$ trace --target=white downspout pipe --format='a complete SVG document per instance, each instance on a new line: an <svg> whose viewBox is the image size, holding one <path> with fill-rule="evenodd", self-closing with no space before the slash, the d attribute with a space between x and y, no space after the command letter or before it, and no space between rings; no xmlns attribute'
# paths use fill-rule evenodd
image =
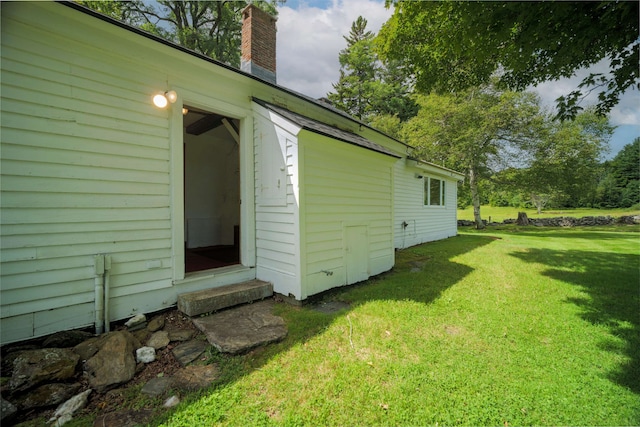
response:
<svg viewBox="0 0 640 427"><path fill-rule="evenodd" d="M97 335L103 334L104 324L104 284L105 262L105 257L102 253L94 256L95 286L95 331Z"/></svg>
<svg viewBox="0 0 640 427"><path fill-rule="evenodd" d="M110 331L110 293L110 280L111 260L111 256L107 254L104 258L105 262L104 267L105 270L104 275L104 301L103 305L104 311L104 321L105 333Z"/></svg>

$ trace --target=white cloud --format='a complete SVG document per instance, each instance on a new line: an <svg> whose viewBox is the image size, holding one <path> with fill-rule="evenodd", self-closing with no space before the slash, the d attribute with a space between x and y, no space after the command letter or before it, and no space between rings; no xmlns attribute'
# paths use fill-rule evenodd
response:
<svg viewBox="0 0 640 427"><path fill-rule="evenodd" d="M578 70L573 77L541 83L536 87L531 89L539 94L544 105L551 108L555 107L555 101L559 96L567 95L571 92L578 89L580 82L591 73L608 73L608 62L604 60L590 67ZM621 96L619 104L614 107L610 114L610 121L614 126L627 125L640 125L640 91L629 89ZM586 107L597 103L599 90L595 89L581 102L581 106Z"/></svg>
<svg viewBox="0 0 640 427"><path fill-rule="evenodd" d="M383 2L379 0L334 0L324 9L310 6L302 1L295 9L287 6L279 7L277 42L277 76L278 84L315 98L324 97L332 88L331 84L338 81L340 65L338 59L339 51L347 47L343 36L348 34L352 23L361 15L369 22L367 28L376 33L393 12L385 8Z"/></svg>

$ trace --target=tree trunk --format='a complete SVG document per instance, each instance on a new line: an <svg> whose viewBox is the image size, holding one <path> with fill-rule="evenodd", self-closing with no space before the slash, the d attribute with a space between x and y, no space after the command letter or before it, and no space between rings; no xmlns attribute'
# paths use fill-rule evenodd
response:
<svg viewBox="0 0 640 427"><path fill-rule="evenodd" d="M516 223L516 224L520 226L525 226L529 225L529 222L527 214L524 212L520 212L518 213L518 217Z"/></svg>
<svg viewBox="0 0 640 427"><path fill-rule="evenodd" d="M469 183L472 197L472 201L474 213L474 217L475 225L476 229L484 229L485 225L481 218L480 209L480 198L478 193L477 174L475 168L470 168L469 173Z"/></svg>

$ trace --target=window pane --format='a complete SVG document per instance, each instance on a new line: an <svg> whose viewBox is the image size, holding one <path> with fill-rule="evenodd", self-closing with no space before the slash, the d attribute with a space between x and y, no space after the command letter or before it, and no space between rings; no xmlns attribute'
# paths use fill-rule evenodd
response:
<svg viewBox="0 0 640 427"><path fill-rule="evenodd" d="M424 205L429 205L429 195L430 191L429 188L429 183L430 179L428 177L424 177Z"/></svg>
<svg viewBox="0 0 640 427"><path fill-rule="evenodd" d="M441 205L445 206L445 181L441 181L442 192L441 201Z"/></svg>
<svg viewBox="0 0 640 427"><path fill-rule="evenodd" d="M441 185L441 181L436 179L430 179L430 205L440 205Z"/></svg>

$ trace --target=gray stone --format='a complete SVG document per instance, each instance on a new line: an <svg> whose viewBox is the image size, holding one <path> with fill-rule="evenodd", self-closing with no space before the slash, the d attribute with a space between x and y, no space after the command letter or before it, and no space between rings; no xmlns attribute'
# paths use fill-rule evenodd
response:
<svg viewBox="0 0 640 427"><path fill-rule="evenodd" d="M273 295L273 284L257 280L246 282L214 288L178 295L178 309L189 316L194 316L219 310L241 304L266 298Z"/></svg>
<svg viewBox="0 0 640 427"><path fill-rule="evenodd" d="M90 385L97 391L101 393L116 385L127 382L132 379L135 373L136 365L136 361L134 357L134 350L140 347L139 343L129 332L123 331L117 331L105 335L105 340L99 351L85 363L85 370L88 376Z"/></svg>
<svg viewBox="0 0 640 427"><path fill-rule="evenodd" d="M194 331L192 330L183 329L179 330L172 330L168 331L170 341L172 342L177 341L186 341L190 340L193 336L194 335Z"/></svg>
<svg viewBox="0 0 640 427"><path fill-rule="evenodd" d="M205 351L208 346L207 342L196 340L192 340L179 345L172 349L172 353L182 366L185 366L195 360Z"/></svg>
<svg viewBox="0 0 640 427"><path fill-rule="evenodd" d="M191 391L205 388L212 384L219 376L219 371L215 365L190 365L175 372L173 376L173 386L177 388Z"/></svg>
<svg viewBox="0 0 640 427"><path fill-rule="evenodd" d="M72 377L76 371L80 357L70 349L62 349L53 348L49 349L32 350L21 352L14 360L14 367L12 376L9 382L10 388L15 391L23 391L46 382L57 382L65 380Z"/></svg>
<svg viewBox="0 0 640 427"><path fill-rule="evenodd" d="M95 338L91 338L77 345L73 349L73 351L80 356L81 360L87 360L97 353L100 347L104 340L100 338L96 337Z"/></svg>
<svg viewBox="0 0 640 427"><path fill-rule="evenodd" d="M142 388L141 393L151 396L160 396L166 393L167 390L172 387L173 382L172 378L163 376L164 377L157 377L153 378L146 383Z"/></svg>
<svg viewBox="0 0 640 427"><path fill-rule="evenodd" d="M157 350L161 349L167 346L170 342L168 332L164 331L158 331L153 333L151 337L147 341L147 346L152 347Z"/></svg>
<svg viewBox="0 0 640 427"><path fill-rule="evenodd" d="M136 339L142 343L146 343L151 334L151 332L146 328L140 328L142 329L132 330L134 331L130 330L129 331Z"/></svg>
<svg viewBox="0 0 640 427"><path fill-rule="evenodd" d="M93 390L89 389L72 397L60 405L56 410L48 422L53 423L55 422L54 426L60 426L71 420L74 413L85 407L88 401L88 396Z"/></svg>
<svg viewBox="0 0 640 427"><path fill-rule="evenodd" d="M138 314L129 319L125 324L126 327L130 329L139 325L144 324L146 325L146 316L143 314Z"/></svg>
<svg viewBox="0 0 640 427"><path fill-rule="evenodd" d="M167 398L163 404L163 407L168 408L170 408L176 406L180 403L180 400L178 396L176 395L170 396L172 397Z"/></svg>
<svg viewBox="0 0 640 427"><path fill-rule="evenodd" d="M151 332L155 332L162 329L163 328L165 324L165 320L164 316L156 316L148 322L147 329Z"/></svg>
<svg viewBox="0 0 640 427"><path fill-rule="evenodd" d="M273 301L269 300L242 306L193 320L194 325L205 333L208 341L221 352L234 354L241 353L255 347L278 341L284 338L287 333L287 328L283 319L272 314Z"/></svg>
<svg viewBox="0 0 640 427"><path fill-rule="evenodd" d="M6 425L13 420L14 417L18 410L16 406L10 402L0 397L0 425Z"/></svg>
<svg viewBox="0 0 640 427"><path fill-rule="evenodd" d="M58 405L71 397L79 391L82 386L78 383L67 384L65 383L48 383L29 391L27 394L17 401L18 406L23 410Z"/></svg>
<svg viewBox="0 0 640 427"><path fill-rule="evenodd" d="M136 361L139 363L144 363L146 364L155 361L156 357L156 353L154 347L142 347L136 350Z"/></svg>
<svg viewBox="0 0 640 427"><path fill-rule="evenodd" d="M64 331L55 333L51 335L45 339L42 345L43 348L62 348L73 347L83 342L88 339L93 337L93 334L83 331L71 330L73 331Z"/></svg>

